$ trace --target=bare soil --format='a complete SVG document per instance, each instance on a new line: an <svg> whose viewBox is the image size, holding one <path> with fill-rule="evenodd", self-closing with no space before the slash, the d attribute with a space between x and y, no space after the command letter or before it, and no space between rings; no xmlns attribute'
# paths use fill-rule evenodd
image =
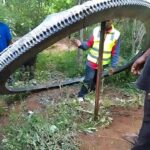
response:
<svg viewBox="0 0 150 150"><path fill-rule="evenodd" d="M122 136L126 133L138 133L138 131L141 125L142 115L143 111L142 109L132 110L127 110L119 109L121 110L116 110L117 114L116 112L114 116L113 114L113 121L112 125L107 128L103 129L98 129L98 131L92 134L86 134L82 133L80 134L80 138L82 142L80 149L83 150L130 150L132 146L132 145L123 139ZM129 115L126 115L127 114Z"/></svg>
<svg viewBox="0 0 150 150"><path fill-rule="evenodd" d="M59 52L64 51L69 51L76 48L72 43L70 39L68 38L69 37L65 38L57 42L50 47L45 50L51 51L55 51Z"/></svg>

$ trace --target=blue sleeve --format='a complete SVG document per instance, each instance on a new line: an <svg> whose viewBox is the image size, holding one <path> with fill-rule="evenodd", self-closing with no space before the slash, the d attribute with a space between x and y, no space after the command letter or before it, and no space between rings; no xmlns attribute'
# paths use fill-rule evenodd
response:
<svg viewBox="0 0 150 150"><path fill-rule="evenodd" d="M7 44L9 45L12 39L12 37L10 29L6 24L6 34Z"/></svg>
<svg viewBox="0 0 150 150"><path fill-rule="evenodd" d="M116 44L115 51L115 52L111 59L111 67L114 68L117 66L119 58L120 52L120 46L121 42L120 38L119 38Z"/></svg>
<svg viewBox="0 0 150 150"><path fill-rule="evenodd" d="M79 47L80 48L83 50L87 50L89 48L87 44L87 42L83 41Z"/></svg>
<svg viewBox="0 0 150 150"><path fill-rule="evenodd" d="M93 46L94 40L94 36L92 35L90 35L89 39L87 41L83 41L80 46L79 48L84 49L82 50L86 50Z"/></svg>

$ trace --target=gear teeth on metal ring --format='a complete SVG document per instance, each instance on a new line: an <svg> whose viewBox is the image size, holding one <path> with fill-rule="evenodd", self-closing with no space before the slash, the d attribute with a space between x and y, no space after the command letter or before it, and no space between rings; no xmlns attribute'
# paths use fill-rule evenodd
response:
<svg viewBox="0 0 150 150"><path fill-rule="evenodd" d="M3 71L8 69L8 70L7 74L10 75L9 66L20 57L24 57L25 58L28 52L32 49L32 50L36 51L35 47L40 44L44 42L47 39L49 39L57 33L57 37L61 31L67 29L65 28L72 29L73 24L77 24L81 22L80 21L84 22L84 18L86 20L92 15L98 14L101 15L102 11L105 15L105 11L111 9L113 15L113 11L117 8L121 8L123 7L127 9L126 13L128 13L128 9L129 9L131 13L133 7L136 8L137 6L141 8L144 11L150 8L150 2L149 2L145 0L100 0L98 1L88 1L80 5L75 6L65 11L64 11L47 16L45 20L38 26L20 39L13 44L7 48L1 53L0 60L0 79L3 75ZM146 27L148 28L149 26L150 21L148 20L144 22ZM0 92L3 91L4 86L5 83L0 82L3 86L1 87L0 88ZM147 35L147 41L150 40ZM149 13L147 14L144 15L150 15L150 10ZM150 32L147 28L146 31ZM15 67L17 66L13 66L15 71ZM137 13L137 18L139 17ZM69 31L68 34L70 34ZM127 8L125 7L128 6ZM140 16L142 15L141 13ZM87 23L86 26L88 25ZM81 28L84 26L80 27Z"/></svg>

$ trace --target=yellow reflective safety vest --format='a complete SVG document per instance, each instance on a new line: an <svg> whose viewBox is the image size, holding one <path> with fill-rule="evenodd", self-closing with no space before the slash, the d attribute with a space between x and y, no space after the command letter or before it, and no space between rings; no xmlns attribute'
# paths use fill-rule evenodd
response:
<svg viewBox="0 0 150 150"><path fill-rule="evenodd" d="M107 65L110 64L111 60L111 53L113 48L120 36L120 32L117 30L112 26L112 30L111 28L110 32L106 33L105 36L104 46L103 55L103 65ZM91 62L99 64L98 63L99 50L100 34L99 36L100 32L100 27L96 27L93 31L94 40L94 44L93 44L92 48L89 49L89 54L88 52L87 60L89 60Z"/></svg>

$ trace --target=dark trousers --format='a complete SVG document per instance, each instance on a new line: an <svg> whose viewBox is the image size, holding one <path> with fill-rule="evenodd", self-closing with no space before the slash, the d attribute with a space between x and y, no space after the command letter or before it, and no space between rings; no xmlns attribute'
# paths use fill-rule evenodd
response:
<svg viewBox="0 0 150 150"><path fill-rule="evenodd" d="M78 92L78 97L84 97L85 95L86 94L90 91L94 91L95 89L96 81L97 73L97 69L94 69L90 67L87 65L86 64L85 77L83 83L83 84L79 93Z"/></svg>
<svg viewBox="0 0 150 150"><path fill-rule="evenodd" d="M145 95L144 110L144 115L141 129L140 130L138 140L134 147L133 146L132 150L150 150L150 95L149 96L147 91ZM148 93L150 94L150 92Z"/></svg>

